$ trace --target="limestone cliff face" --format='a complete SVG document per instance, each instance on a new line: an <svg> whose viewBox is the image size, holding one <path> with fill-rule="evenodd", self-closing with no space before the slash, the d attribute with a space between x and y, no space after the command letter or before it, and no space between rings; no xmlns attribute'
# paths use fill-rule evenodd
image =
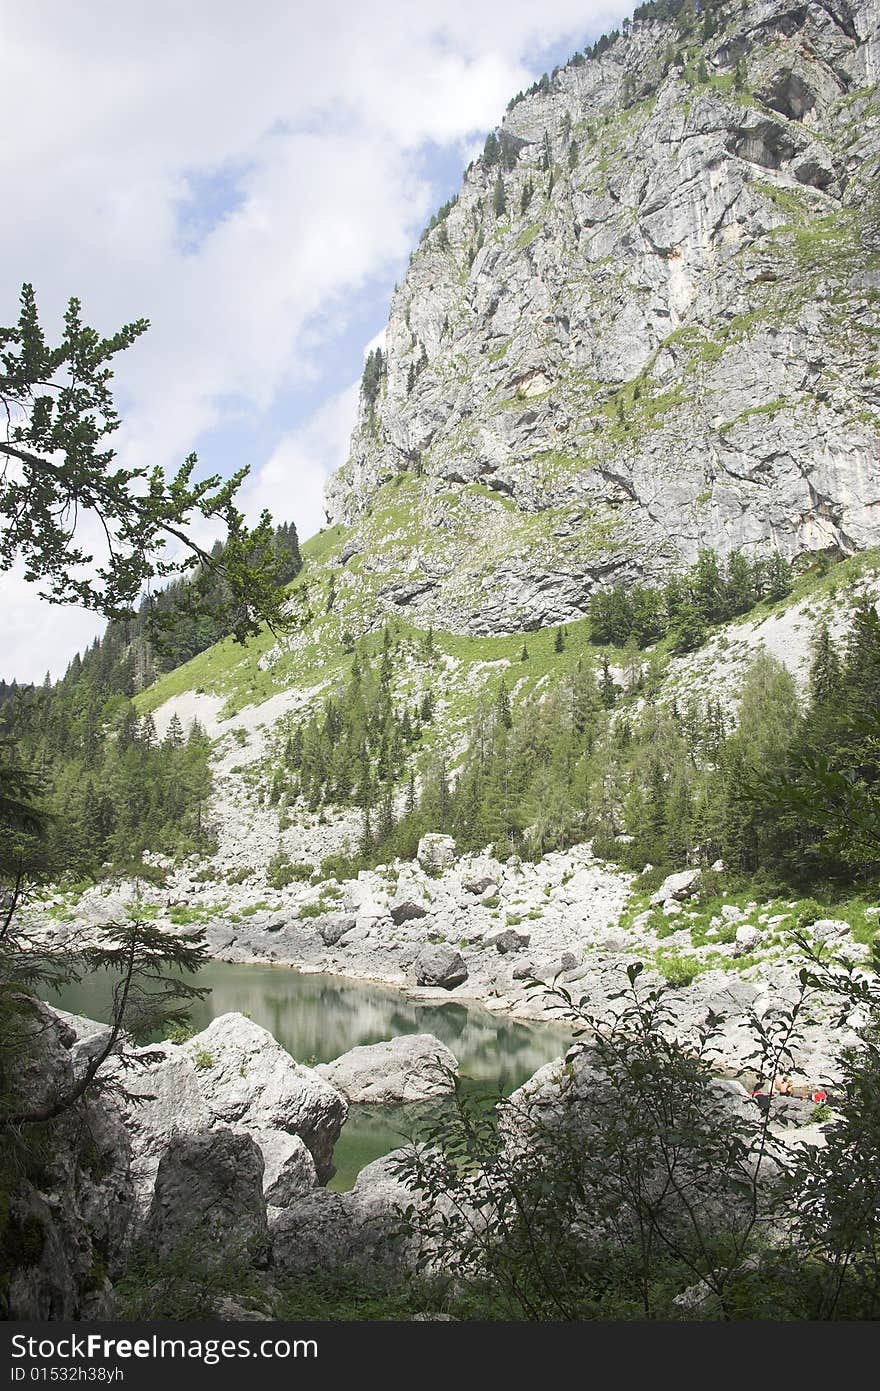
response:
<svg viewBox="0 0 880 1391"><path fill-rule="evenodd" d="M403 606L446 628L510 632L580 615L596 585L658 575L693 560L699 547L849 552L877 541L880 508L880 0L763 1L708 6L693 20L637 22L599 57L567 66L543 89L513 103L501 127L498 161L482 157L468 170L455 205L422 240L390 308L385 371L373 402L363 393L349 460L327 486L328 518L354 528L344 551L386 607Z"/></svg>

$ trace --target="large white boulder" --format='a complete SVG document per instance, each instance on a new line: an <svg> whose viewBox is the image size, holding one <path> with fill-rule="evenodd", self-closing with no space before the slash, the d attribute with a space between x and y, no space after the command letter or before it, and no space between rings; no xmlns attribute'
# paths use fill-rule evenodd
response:
<svg viewBox="0 0 880 1391"><path fill-rule="evenodd" d="M137 1065L120 1071L119 1079L124 1085L123 1107L132 1146L132 1173L139 1202L145 1209L150 1203L159 1162L174 1138L180 1134L198 1134L210 1126L212 1117L199 1089L198 1076L191 1060L178 1046L166 1043L135 1050L129 1055Z"/></svg>
<svg viewBox="0 0 880 1391"><path fill-rule="evenodd" d="M325 1182L335 1172L332 1161L333 1147L348 1113L345 1098L313 1070L298 1064L266 1030L238 1013L229 1013L216 1017L207 1028L186 1043L182 1049L197 1069L199 1091L215 1122L251 1132L279 1131L299 1136L312 1156L319 1180Z"/></svg>
<svg viewBox="0 0 880 1391"><path fill-rule="evenodd" d="M342 1093L351 1103L388 1104L423 1101L447 1094L454 1089L454 1076L459 1067L453 1052L431 1034L409 1034L371 1045L356 1047L329 1064L319 1066L316 1071Z"/></svg>
<svg viewBox="0 0 880 1391"><path fill-rule="evenodd" d="M417 849L417 859L422 868L426 870L442 870L448 868L454 863L456 856L456 843L452 837L437 833L427 833L420 839Z"/></svg>
<svg viewBox="0 0 880 1391"><path fill-rule="evenodd" d="M700 869L692 869L679 872L668 876L658 890L652 895L650 902L653 907L663 905L670 901L681 901L690 897L697 891L702 875Z"/></svg>
<svg viewBox="0 0 880 1391"><path fill-rule="evenodd" d="M395 1173L396 1152L375 1161L360 1171L354 1188L343 1194L320 1188L288 1208L270 1215L274 1271L282 1276L312 1276L315 1271L361 1270L371 1282L394 1283L405 1277L413 1267L419 1243L401 1231L402 1210L419 1201L419 1196L404 1186Z"/></svg>

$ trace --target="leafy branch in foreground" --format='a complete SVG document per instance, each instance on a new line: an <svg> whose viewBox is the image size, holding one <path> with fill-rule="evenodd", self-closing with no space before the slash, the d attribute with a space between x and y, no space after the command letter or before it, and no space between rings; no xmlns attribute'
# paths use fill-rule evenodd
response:
<svg viewBox="0 0 880 1391"><path fill-rule="evenodd" d="M123 1070L133 1063L126 1053L127 1045L186 1021L188 1005L209 993L188 979L206 960L207 945L201 932L174 937L139 916L135 906L129 920L105 925L99 943L84 945L79 951L54 954L39 947L23 932L7 932L0 946L0 1054L6 1061L15 1058L19 1032L24 1021L23 1039L30 1035L30 1021L22 1018L37 986L46 990L63 983L78 982L86 975L104 972L114 977L108 1031L68 1089L50 1097L38 1107L17 1108L14 1089L2 1088L4 1104L0 1103L0 1129L45 1123L69 1110L97 1085L111 1085L102 1070L112 1057ZM111 1084L120 1087L118 1072Z"/></svg>
<svg viewBox="0 0 880 1391"><path fill-rule="evenodd" d="M120 468L109 440L121 423L111 394L112 359L134 343L149 327L146 319L135 320L107 338L83 323L78 299L69 300L60 344L51 348L40 325L33 287L23 285L18 324L0 329L0 404L7 418L6 436L0 442L0 573L22 561L26 579L43 585L42 594L52 602L80 604L113 619L124 619L152 579L193 572L193 605L222 578L225 586L230 630L240 642L266 624L277 630L286 626L271 519L264 510L256 527L249 530L235 500L248 469L241 469L225 482L217 474L194 482L196 456L191 454L170 480L160 468ZM226 533L221 556L197 541L190 528L201 519L222 525ZM100 537L104 556L99 564L81 540L84 523ZM168 546L184 556L168 559Z"/></svg>
<svg viewBox="0 0 880 1391"><path fill-rule="evenodd" d="M612 1013L599 1019L560 986L548 991L580 1039L553 1075L542 1075L494 1106L460 1086L451 1109L440 1116L397 1161L401 1180L419 1196L405 1213L405 1226L419 1241L426 1273L451 1272L454 1293L477 1295L495 1316L534 1319L675 1316L674 1297L685 1285L698 1284L728 1318L733 1288L746 1258L767 1240L783 1166L767 1115L716 1074L712 1055L721 1020L711 1013L690 1050L676 1041L665 989L638 989L639 963L629 967L629 989L611 1000ZM798 1001L766 1025L758 1049L767 1080L788 1067L805 986Z"/></svg>

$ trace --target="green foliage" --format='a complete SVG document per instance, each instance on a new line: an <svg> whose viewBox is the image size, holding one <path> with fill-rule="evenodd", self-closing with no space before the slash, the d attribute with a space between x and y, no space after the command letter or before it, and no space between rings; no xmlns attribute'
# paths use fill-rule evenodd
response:
<svg viewBox="0 0 880 1391"><path fill-rule="evenodd" d="M47 814L45 833L39 840L40 875L60 878L69 873L95 874L105 861L138 866L143 851L156 851L173 856L212 849L213 836L206 819L211 780L209 765L210 741L196 722L184 738L180 722L171 721L164 741L158 741L151 715L139 719L131 702L124 695L105 698L84 679L35 690L13 710L8 705L0 711L0 730L5 721L13 738L7 740L5 758L14 757L22 767L48 769L40 779L41 804ZM8 879L14 861L10 845L3 855L3 840L11 831L0 823L0 883Z"/></svg>
<svg viewBox="0 0 880 1391"><path fill-rule="evenodd" d="M692 956L679 956L679 954L660 952L657 958L657 968L667 983L674 988L686 987L691 984L700 972L701 968L699 960Z"/></svg>
<svg viewBox="0 0 880 1391"><path fill-rule="evenodd" d="M69 300L60 344L50 348L40 323L32 286L23 285L18 324L0 329L0 400L12 424L0 447L0 455L17 467L3 471L0 492L0 572L22 562L25 574L52 602L81 604L117 620L128 618L149 582L178 573L190 574L195 600L220 577L225 587L224 621L239 642L258 632L262 622L281 629L287 625L273 561L271 518L264 511L256 528L249 530L235 500L248 469L241 469L225 482L215 475L194 483L196 456L191 454L170 481L159 468L120 468L110 441L121 424L111 392L112 360L147 330L148 321L140 318L106 339L82 322L79 300ZM205 549L189 534L194 519L224 527L227 536L220 557ZM97 533L110 539L103 554L93 555L76 538L90 518ZM165 552L169 543L184 546L184 558L171 561Z"/></svg>
<svg viewBox="0 0 880 1391"><path fill-rule="evenodd" d="M278 890L286 888L289 884L297 882L301 883L310 881L315 871L315 867L312 863L292 862L287 854L279 851L269 860L266 871L266 879L271 888Z"/></svg>
<svg viewBox="0 0 880 1391"><path fill-rule="evenodd" d="M590 617L593 640L598 643L622 646L632 636L642 648L671 633L676 652L688 652L702 645L709 625L726 622L751 610L758 602L782 600L791 590L791 568L778 552L752 562L740 552L732 552L723 566L715 552L705 548L696 562L684 575L675 577L659 590L638 586L616 586L606 591L598 591L591 600Z"/></svg>
<svg viewBox="0 0 880 1391"><path fill-rule="evenodd" d="M800 904L797 919L797 926L800 930L804 931L825 915L825 908L814 899L807 899Z"/></svg>
<svg viewBox="0 0 880 1391"><path fill-rule="evenodd" d="M761 779L752 778L745 791L764 815L798 827L796 851L815 874L824 873L848 882L860 878L875 879L880 871L880 621L871 603L861 599L854 604L853 620L843 652L838 654L825 627L820 626L816 635L810 684L811 700L805 719L799 723L787 757Z"/></svg>
<svg viewBox="0 0 880 1391"><path fill-rule="evenodd" d="M432 217L420 235L420 244L424 242L433 230L438 226L442 229L441 236L445 236L445 244L441 247L445 250L448 246L448 238L443 227L444 222L458 201L458 195L455 195L442 205Z"/></svg>
<svg viewBox="0 0 880 1391"><path fill-rule="evenodd" d="M403 1182L420 1195L404 1214L407 1228L418 1239L431 1238L423 1259L456 1271L456 1289L508 1319L670 1318L680 1316L673 1299L687 1286L704 1283L713 1308L728 1318L735 1312L731 1291L742 1263L762 1248L773 1221L771 1167L776 1154L767 1116L756 1108L750 1117L730 1105L712 1070L711 1049L720 1021L712 1015L694 1045L686 1050L674 1040L665 990L639 990L640 963L629 967L630 990L618 997L614 1015L595 1016L561 988L546 992L582 1038L560 1068L556 1094L531 1100L529 1085L509 1099L479 1095L457 1084L452 1107L428 1123L396 1163ZM757 1047L767 1078L786 1069L802 1000L761 1033Z"/></svg>
<svg viewBox="0 0 880 1391"><path fill-rule="evenodd" d="M406 770L408 756L420 743L424 727L434 719L434 703L430 688L411 703L396 702L391 694L396 663L402 655L386 627L381 657L377 662L358 650L354 652L349 678L344 688L327 698L321 711L307 720L289 721L284 729L282 760L273 778L273 797L299 798L309 810L316 811L331 805L348 805L379 813L376 828L382 836L394 826L393 787ZM429 633L423 659L433 660L433 639Z"/></svg>
<svg viewBox="0 0 880 1391"><path fill-rule="evenodd" d="M369 409L373 409L378 398L380 390L387 373L387 362L382 348L377 348L369 353L366 358L362 376L361 390L364 399Z"/></svg>

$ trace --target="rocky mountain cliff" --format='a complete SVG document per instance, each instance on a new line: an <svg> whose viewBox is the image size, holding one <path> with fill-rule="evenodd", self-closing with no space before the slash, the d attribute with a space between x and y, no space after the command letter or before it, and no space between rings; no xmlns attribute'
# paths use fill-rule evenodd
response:
<svg viewBox="0 0 880 1391"><path fill-rule="evenodd" d="M878 0L684 5L676 19L641 18L594 57L579 56L511 105L501 127L466 174L458 197L435 217L392 301L384 354L366 372L349 460L326 489L328 519L348 524L339 594L370 591L380 609L401 608L451 631L510 632L579 617L596 586L666 573L694 560L699 548L849 553L873 543L880 514L880 383L875 346L880 323L880 9Z"/></svg>

